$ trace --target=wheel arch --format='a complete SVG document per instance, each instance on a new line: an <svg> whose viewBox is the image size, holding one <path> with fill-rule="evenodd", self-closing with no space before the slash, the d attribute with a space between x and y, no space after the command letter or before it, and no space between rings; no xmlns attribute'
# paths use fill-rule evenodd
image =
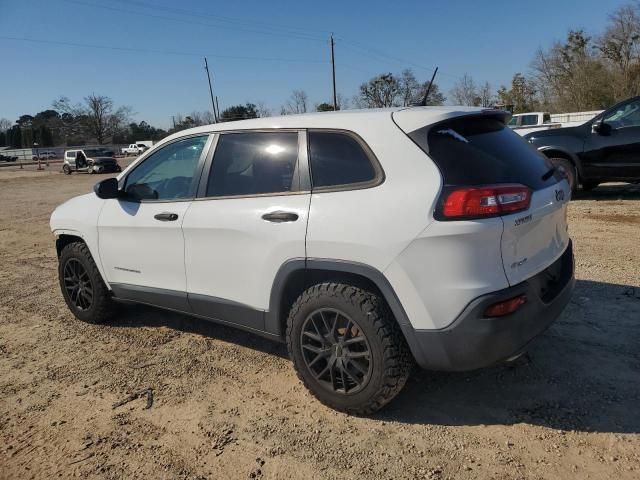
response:
<svg viewBox="0 0 640 480"><path fill-rule="evenodd" d="M564 148L557 146L549 146L538 149L543 154L548 158L553 158L555 157L564 158L570 161L576 168L578 175L578 181L581 181L584 177L584 173L581 162L576 154Z"/></svg>
<svg viewBox="0 0 640 480"><path fill-rule="evenodd" d="M97 245L89 235L86 239L81 232L73 230L54 230L57 258L59 259L63 250L67 245L78 242L82 243L86 246L90 253L102 278L103 281L109 290L112 290L107 279L99 256L97 250L98 250Z"/></svg>
<svg viewBox="0 0 640 480"><path fill-rule="evenodd" d="M86 241L81 237L77 235L70 234L61 234L57 236L56 241L56 248L57 256L59 259L63 249L69 244L78 242L83 243L86 245Z"/></svg>
<svg viewBox="0 0 640 480"><path fill-rule="evenodd" d="M387 303L407 342L414 357L420 352L415 339L415 332L403 307L392 286L382 272L366 264L341 260L325 259L300 259L288 260L279 270L275 277L271 291L269 309L265 317L265 331L283 338L286 330L286 324L289 308L300 294L310 286L327 281L338 281L347 282L356 286L369 289L381 295Z"/></svg>

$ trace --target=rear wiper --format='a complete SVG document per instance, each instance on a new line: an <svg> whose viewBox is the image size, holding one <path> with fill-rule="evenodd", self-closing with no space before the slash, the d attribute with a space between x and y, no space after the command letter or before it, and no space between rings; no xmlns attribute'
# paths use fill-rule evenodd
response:
<svg viewBox="0 0 640 480"><path fill-rule="evenodd" d="M551 177L557 170L557 167L554 166L543 175L542 175L541 179L544 181L545 181Z"/></svg>

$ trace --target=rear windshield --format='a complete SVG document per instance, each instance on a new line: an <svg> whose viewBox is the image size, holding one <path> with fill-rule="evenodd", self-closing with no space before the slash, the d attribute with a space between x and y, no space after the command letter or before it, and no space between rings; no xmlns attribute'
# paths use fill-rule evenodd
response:
<svg viewBox="0 0 640 480"><path fill-rule="evenodd" d="M551 175L547 178L546 174L552 167L544 155L538 152L516 133L509 129L498 119L493 118L463 117L413 131L409 135L433 160L440 169L445 185L485 185L503 183L517 183L525 185L534 190L542 189L559 181L559 174Z"/></svg>

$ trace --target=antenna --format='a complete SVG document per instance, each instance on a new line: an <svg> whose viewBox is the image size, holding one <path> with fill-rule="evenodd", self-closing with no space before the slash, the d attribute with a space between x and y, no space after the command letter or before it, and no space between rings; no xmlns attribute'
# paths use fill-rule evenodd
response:
<svg viewBox="0 0 640 480"><path fill-rule="evenodd" d="M430 82L426 90L424 97L420 103L419 102L418 106L426 106L427 104L427 100L431 89L435 78L438 71L438 67L436 67L434 71Z"/></svg>
<svg viewBox="0 0 640 480"><path fill-rule="evenodd" d="M207 75L209 86L211 100L215 123L218 123L218 119L217 115L216 108L214 101L214 97L213 95L211 82L207 59L208 58L204 57L205 64L205 68Z"/></svg>

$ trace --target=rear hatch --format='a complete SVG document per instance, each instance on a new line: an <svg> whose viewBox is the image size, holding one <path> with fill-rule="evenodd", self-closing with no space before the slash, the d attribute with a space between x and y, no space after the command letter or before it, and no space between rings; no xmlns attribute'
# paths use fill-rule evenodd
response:
<svg viewBox="0 0 640 480"><path fill-rule="evenodd" d="M515 285L545 269L561 256L569 244L566 210L570 195L568 183L543 155L505 125L507 113L494 110L468 112L418 128L415 117L421 109L394 112L393 119L416 144L425 151L438 167L442 175L443 188L433 217L438 221L454 221L459 220L483 222L487 218L501 217L502 221L501 250L505 274L510 285Z"/></svg>

